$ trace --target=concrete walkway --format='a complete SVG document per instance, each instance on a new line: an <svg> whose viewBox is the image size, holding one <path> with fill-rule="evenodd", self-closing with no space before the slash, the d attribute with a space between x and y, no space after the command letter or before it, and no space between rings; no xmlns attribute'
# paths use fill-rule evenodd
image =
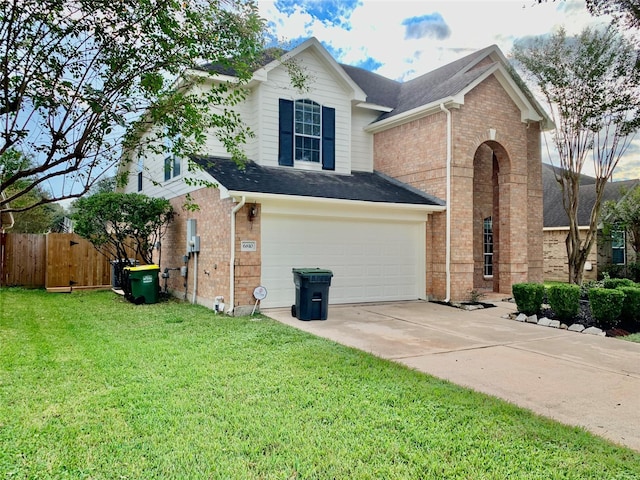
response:
<svg viewBox="0 0 640 480"><path fill-rule="evenodd" d="M580 426L612 441L640 451L640 344L572 332L518 322L500 317L515 310L515 305L505 302L495 302L496 307L482 310L466 311L434 303L417 301L359 305L330 305L328 319L324 321L301 321L291 316L290 308L264 310L264 314L281 322L342 344L357 348L466 387L498 397L569 425Z"/></svg>

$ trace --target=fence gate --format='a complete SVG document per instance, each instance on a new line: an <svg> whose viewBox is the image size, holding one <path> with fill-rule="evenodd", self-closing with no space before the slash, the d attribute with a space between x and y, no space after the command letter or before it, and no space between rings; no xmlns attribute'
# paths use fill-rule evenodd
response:
<svg viewBox="0 0 640 480"><path fill-rule="evenodd" d="M9 233L0 235L0 285L5 286L45 287L50 291L69 291L73 288L110 287L111 265L106 257L95 250L91 243L75 234L50 234L44 235Z"/></svg>
<svg viewBox="0 0 640 480"><path fill-rule="evenodd" d="M46 287L48 291L68 291L73 288L86 287L110 286L110 264L107 258L96 251L90 243L75 234L63 234L49 233L47 237L47 264Z"/></svg>

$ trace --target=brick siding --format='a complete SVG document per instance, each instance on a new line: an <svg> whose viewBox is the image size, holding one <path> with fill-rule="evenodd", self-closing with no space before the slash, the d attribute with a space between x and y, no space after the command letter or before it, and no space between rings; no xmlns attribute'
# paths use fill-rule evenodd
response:
<svg viewBox="0 0 640 480"><path fill-rule="evenodd" d="M196 302L213 309L216 296L224 297L225 311L230 307L230 253L231 213L235 205L231 199L220 199L220 191L212 188L204 188L191 193L192 201L199 205L199 210L191 212L184 209L186 196L175 197L171 202L177 214L162 241L161 261L160 266L163 272L165 267L172 268L184 266L183 257L186 253L186 225L188 219L195 219L197 223L197 234L200 238L200 253L198 257ZM260 239L260 222L259 205L255 206L258 214L250 221L247 213L252 205L247 204L236 213L235 294L235 306L253 304L253 290L259 283L261 275L260 264L260 241L256 252L240 252L240 240ZM187 264L189 269L185 288L185 279L176 271L171 272L167 285L172 294L180 298L192 300L195 259L192 255ZM160 286L165 286L162 278Z"/></svg>
<svg viewBox="0 0 640 480"><path fill-rule="evenodd" d="M466 95L464 105L452 109L452 179L450 209L452 231L451 256L451 299L466 300L472 290L488 286L480 271L481 223L489 209L498 218L494 227L499 236L498 255L491 289L508 295L514 282L542 280L542 193L539 124L523 124L520 111L494 77L490 77ZM446 200L446 113L439 112L374 134L374 168L384 173ZM431 215L427 228L427 296L443 299L446 293L445 256L445 213ZM493 162L488 151L496 154L497 172L488 173Z"/></svg>

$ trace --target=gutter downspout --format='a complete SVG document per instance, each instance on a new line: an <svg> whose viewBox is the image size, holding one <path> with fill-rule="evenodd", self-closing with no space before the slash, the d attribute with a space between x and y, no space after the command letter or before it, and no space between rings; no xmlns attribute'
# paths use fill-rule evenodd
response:
<svg viewBox="0 0 640 480"><path fill-rule="evenodd" d="M451 112L441 102L440 107L441 111L446 113L447 119L446 170L446 203L447 207L446 212L446 243L445 262L446 284L446 297L444 302L449 302L451 295L451 274L450 270L451 258L451 180L452 135Z"/></svg>
<svg viewBox="0 0 640 480"><path fill-rule="evenodd" d="M198 260L198 252L194 252L194 260L193 275L194 281L193 288L192 303L195 304L197 303L197 282Z"/></svg>
<svg viewBox="0 0 640 480"><path fill-rule="evenodd" d="M230 294L229 303L230 307L227 311L228 314L232 314L234 309L235 301L235 273L234 269L235 263L235 254L236 250L235 245L236 215L236 214L245 204L247 198L243 195L240 202L232 209L231 216L231 235L230 254Z"/></svg>

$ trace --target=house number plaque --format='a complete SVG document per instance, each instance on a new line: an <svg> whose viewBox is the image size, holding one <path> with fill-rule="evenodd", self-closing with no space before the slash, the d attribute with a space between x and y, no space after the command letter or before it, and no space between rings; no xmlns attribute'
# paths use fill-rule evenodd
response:
<svg viewBox="0 0 640 480"><path fill-rule="evenodd" d="M252 240L241 240L241 251L256 251L257 249L257 242Z"/></svg>

